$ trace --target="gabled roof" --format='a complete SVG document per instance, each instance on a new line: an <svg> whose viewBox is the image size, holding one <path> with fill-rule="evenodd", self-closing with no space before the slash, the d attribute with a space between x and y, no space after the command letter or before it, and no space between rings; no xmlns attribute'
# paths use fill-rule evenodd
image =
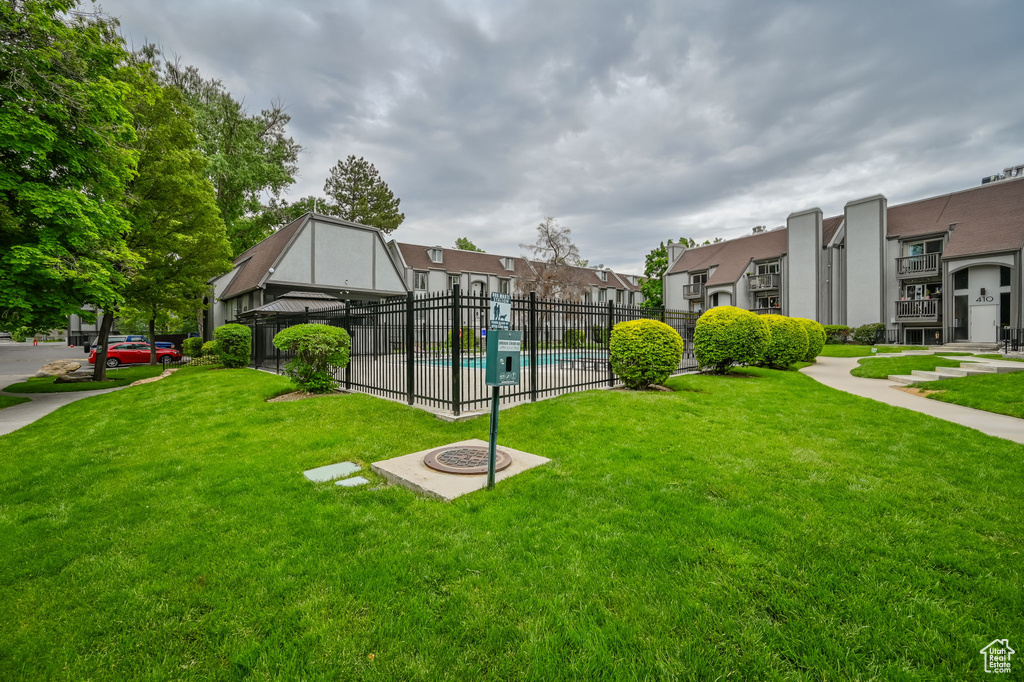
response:
<svg viewBox="0 0 1024 682"><path fill-rule="evenodd" d="M943 254L944 259L1023 249L1024 245L1024 178L995 182L941 196L889 207L887 213L887 232L890 237L906 238L947 232L951 223L956 223Z"/></svg>
<svg viewBox="0 0 1024 682"><path fill-rule="evenodd" d="M261 314L292 313L300 313L305 312L307 308L310 312L340 307L342 304L340 300L329 295L317 292L292 291L282 295L273 301L242 313L241 317Z"/></svg>
<svg viewBox="0 0 1024 682"><path fill-rule="evenodd" d="M220 297L225 300L257 288L266 274L286 248L294 236L311 215L305 214L239 255L234 262L236 267L241 266Z"/></svg>
<svg viewBox="0 0 1024 682"><path fill-rule="evenodd" d="M718 267L708 280L707 285L731 284L737 281L751 261L779 257L786 253L787 245L787 231L784 227L768 231L728 240L714 244L687 249L666 274L704 270L714 266Z"/></svg>
<svg viewBox="0 0 1024 682"><path fill-rule="evenodd" d="M830 218L824 219L822 227L822 246L826 245L831 241L835 234L842 225L845 217L844 214Z"/></svg>
<svg viewBox="0 0 1024 682"><path fill-rule="evenodd" d="M642 277L620 273L613 273L627 291L641 291L640 283L644 280ZM631 277L637 277L637 284L634 285L630 280Z"/></svg>
<svg viewBox="0 0 1024 682"><path fill-rule="evenodd" d="M527 262L521 257L513 257L514 270L506 270L499 260L508 256L432 246L426 246L395 242L403 258L408 266L415 270L442 269L451 274L470 272L494 275L500 277L522 277L530 274ZM428 249L441 248L443 252L441 264L430 260Z"/></svg>

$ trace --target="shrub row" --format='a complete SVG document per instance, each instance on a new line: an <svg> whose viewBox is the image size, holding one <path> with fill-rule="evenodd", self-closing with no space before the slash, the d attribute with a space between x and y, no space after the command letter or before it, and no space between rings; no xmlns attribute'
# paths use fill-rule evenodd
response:
<svg viewBox="0 0 1024 682"><path fill-rule="evenodd" d="M856 328L852 333L853 340L857 343L868 345L878 343L883 339L885 328L885 323L869 323Z"/></svg>
<svg viewBox="0 0 1024 682"><path fill-rule="evenodd" d="M708 310L698 319L694 336L694 351L700 369L714 373L724 373L738 365L757 365L786 369L793 363L799 361L813 361L821 351L825 342L825 329L820 323L804 318L792 318L780 315L761 315L731 306L720 306Z"/></svg>
<svg viewBox="0 0 1024 682"><path fill-rule="evenodd" d="M853 329L845 325L824 325L824 331L826 335L826 344L843 344L847 342Z"/></svg>

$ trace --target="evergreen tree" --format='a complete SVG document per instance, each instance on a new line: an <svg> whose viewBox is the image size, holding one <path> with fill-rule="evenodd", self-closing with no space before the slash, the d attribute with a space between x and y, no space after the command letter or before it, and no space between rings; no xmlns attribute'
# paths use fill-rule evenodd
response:
<svg viewBox="0 0 1024 682"><path fill-rule="evenodd" d="M333 201L326 209L332 215L354 222L379 228L386 233L390 233L404 221L405 215L399 212L400 199L396 198L373 165L361 157L357 159L353 154L344 161L340 161L331 169L323 190Z"/></svg>

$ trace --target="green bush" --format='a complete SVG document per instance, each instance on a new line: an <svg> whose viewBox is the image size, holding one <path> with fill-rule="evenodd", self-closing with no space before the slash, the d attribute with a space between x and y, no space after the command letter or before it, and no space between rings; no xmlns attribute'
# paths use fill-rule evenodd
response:
<svg viewBox="0 0 1024 682"><path fill-rule="evenodd" d="M701 369L715 373L727 373L732 366L745 364L750 365L757 364L762 360L770 335L768 324L757 314L731 306L717 306L706 311L697 321L694 333L694 353Z"/></svg>
<svg viewBox="0 0 1024 682"><path fill-rule="evenodd" d="M247 366L251 360L252 340L252 332L248 326L237 324L228 324L214 329L214 338L217 343L218 353L223 364L229 368L239 368Z"/></svg>
<svg viewBox="0 0 1024 682"><path fill-rule="evenodd" d="M200 351L200 355L203 357L214 357L219 359L219 351L217 341L210 341L202 344Z"/></svg>
<svg viewBox="0 0 1024 682"><path fill-rule="evenodd" d="M684 350L684 342L674 329L660 321L641 319L616 324L611 331L609 351L609 358L613 371L628 388L636 390L664 382L678 367Z"/></svg>
<svg viewBox="0 0 1024 682"><path fill-rule="evenodd" d="M826 334L825 327L815 320L804 318L793 318L803 324L808 337L808 350L802 360L806 362L813 362L821 352L825 344L826 338Z"/></svg>
<svg viewBox="0 0 1024 682"><path fill-rule="evenodd" d="M471 327L465 326L461 328L460 348L463 350L479 350L480 346L480 338ZM448 346L450 347L452 343L452 331L448 331Z"/></svg>
<svg viewBox="0 0 1024 682"><path fill-rule="evenodd" d="M292 378L301 389L309 393L326 393L335 389L337 382L334 376L334 371L348 365L350 354L350 336L343 328L320 324L300 324L282 330L273 339L274 346L283 351L296 353L294 358L285 365L286 374Z"/></svg>
<svg viewBox="0 0 1024 682"><path fill-rule="evenodd" d="M193 357L201 356L204 343L202 339L198 337L190 337L183 340L182 345L183 352L186 356Z"/></svg>
<svg viewBox="0 0 1024 682"><path fill-rule="evenodd" d="M869 323L856 328L852 334L853 340L857 343L867 345L871 345L877 343L882 340L885 328L885 323Z"/></svg>
<svg viewBox="0 0 1024 682"><path fill-rule="evenodd" d="M592 342L596 344L605 344L609 342L609 330L607 327L600 325L593 325L591 328L591 334Z"/></svg>
<svg viewBox="0 0 1024 682"><path fill-rule="evenodd" d="M586 334L584 330L572 329L564 330L562 341L563 348L582 348L585 344L586 338Z"/></svg>
<svg viewBox="0 0 1024 682"><path fill-rule="evenodd" d="M824 325L824 331L826 335L826 344L845 344L849 339L852 329L845 325Z"/></svg>
<svg viewBox="0 0 1024 682"><path fill-rule="evenodd" d="M12 332L12 340L16 342L23 342L27 340L29 335L27 333L24 329L18 329Z"/></svg>
<svg viewBox="0 0 1024 682"><path fill-rule="evenodd" d="M792 363L804 359L808 351L808 334L803 323L797 319L775 314L769 314L760 316L768 324L770 335L768 342L765 348L764 356L760 364L777 369L788 369Z"/></svg>

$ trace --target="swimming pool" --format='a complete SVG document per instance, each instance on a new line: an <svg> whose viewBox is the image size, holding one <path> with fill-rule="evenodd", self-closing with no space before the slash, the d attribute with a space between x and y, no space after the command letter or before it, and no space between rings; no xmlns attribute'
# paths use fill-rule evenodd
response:
<svg viewBox="0 0 1024 682"><path fill-rule="evenodd" d="M608 356L606 352L594 351L589 352L549 351L543 351L537 355L537 366L565 365L567 369L574 368L581 368L575 363L581 363L592 366L594 363L607 362ZM460 367L475 369L486 369L486 356L481 354L461 358ZM451 359L435 359L420 362L424 364L449 367L452 363ZM520 356L521 367L527 367L532 365L532 355L525 353Z"/></svg>

